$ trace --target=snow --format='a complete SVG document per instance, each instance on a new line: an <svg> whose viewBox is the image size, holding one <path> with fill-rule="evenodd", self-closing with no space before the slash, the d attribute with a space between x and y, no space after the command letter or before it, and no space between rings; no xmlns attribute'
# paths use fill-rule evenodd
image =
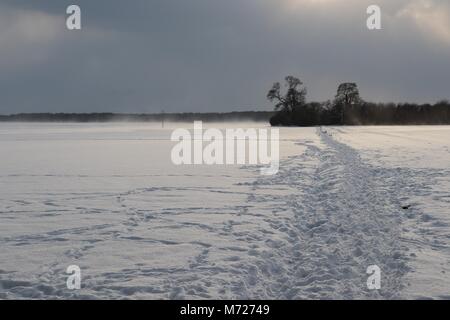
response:
<svg viewBox="0 0 450 320"><path fill-rule="evenodd" d="M258 168L250 166L173 166L170 159L170 134L175 127L189 127L193 124L169 124L163 129L157 124L21 124L3 123L0 129L0 299L20 298L81 299L233 299L237 298L264 299L422 299L450 299L450 127L379 127L281 128L281 170L276 176L260 176ZM79 264L82 274L82 290L66 289L66 267ZM372 291L366 287L366 268L377 264L382 271L381 289ZM211 127L261 127L256 123L207 124Z"/></svg>
<svg viewBox="0 0 450 320"><path fill-rule="evenodd" d="M419 127L361 127L349 128L335 135L336 139L351 145L368 161L382 167L385 171L394 170L397 174L390 176L389 180L399 183L396 197L400 200L403 206L410 206L403 215L407 217L402 220L402 230L401 241L406 246L409 257L409 264L411 269L404 279L405 287L402 291L402 297L413 299L439 298L450 299L450 148L450 128L446 126L421 126Z"/></svg>

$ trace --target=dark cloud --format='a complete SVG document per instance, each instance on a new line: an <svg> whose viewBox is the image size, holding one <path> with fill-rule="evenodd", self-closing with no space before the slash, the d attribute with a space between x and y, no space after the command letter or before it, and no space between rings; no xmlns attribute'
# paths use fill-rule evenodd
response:
<svg viewBox="0 0 450 320"><path fill-rule="evenodd" d="M287 74L299 75L309 87L309 100L324 100L332 97L339 81L357 81L365 99L377 101L433 101L449 97L450 69L450 30L447 34L448 4L438 1L379 1L383 9L383 31L368 31L365 27L365 9L371 2L351 0L343 2L338 0L192 0L76 1L82 8L83 28L80 32L65 30L65 8L74 1L15 1L2 0L0 4L0 113L59 111L81 112L98 111L131 112L188 111L225 111L269 107L264 95L271 84Z"/></svg>

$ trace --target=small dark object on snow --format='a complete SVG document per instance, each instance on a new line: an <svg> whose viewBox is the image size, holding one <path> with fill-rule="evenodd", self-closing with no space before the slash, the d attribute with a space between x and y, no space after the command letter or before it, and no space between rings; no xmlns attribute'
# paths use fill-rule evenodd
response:
<svg viewBox="0 0 450 320"><path fill-rule="evenodd" d="M402 206L402 209L406 210L410 208L412 206L410 205L405 205L407 206Z"/></svg>

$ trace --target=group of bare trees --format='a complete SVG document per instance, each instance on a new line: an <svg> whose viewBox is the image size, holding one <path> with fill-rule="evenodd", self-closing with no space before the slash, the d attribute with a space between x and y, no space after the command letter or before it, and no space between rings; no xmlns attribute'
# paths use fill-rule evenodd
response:
<svg viewBox="0 0 450 320"><path fill-rule="evenodd" d="M313 102L307 103L306 98L307 90L302 81L296 77L288 76L285 80L285 88L284 93L280 83L276 82L269 91L267 95L268 100L274 103L277 113L270 119L271 125L300 126L329 125L353 125L376 124L450 124L450 104L445 100L432 105L402 104L379 104L365 102L360 96L358 87L356 83L343 83L338 86L337 92L333 100L322 103Z"/></svg>

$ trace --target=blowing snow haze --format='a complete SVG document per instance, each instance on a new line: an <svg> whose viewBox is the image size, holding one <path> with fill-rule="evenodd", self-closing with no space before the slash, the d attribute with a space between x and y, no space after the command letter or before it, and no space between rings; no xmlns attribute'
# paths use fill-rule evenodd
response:
<svg viewBox="0 0 450 320"><path fill-rule="evenodd" d="M224 112L244 110L271 110L264 96L273 83L288 74L299 75L308 87L307 99L320 101L332 98L340 82L357 82L364 98L371 101L435 102L449 97L450 71L450 3L445 0L377 0L382 10L382 30L370 31L366 28L366 9L373 1L357 0L197 0L75 1L82 9L82 31L68 31L65 25L66 9L73 1L36 1L0 0L0 113L39 112L159 112L163 109L167 112Z"/></svg>

